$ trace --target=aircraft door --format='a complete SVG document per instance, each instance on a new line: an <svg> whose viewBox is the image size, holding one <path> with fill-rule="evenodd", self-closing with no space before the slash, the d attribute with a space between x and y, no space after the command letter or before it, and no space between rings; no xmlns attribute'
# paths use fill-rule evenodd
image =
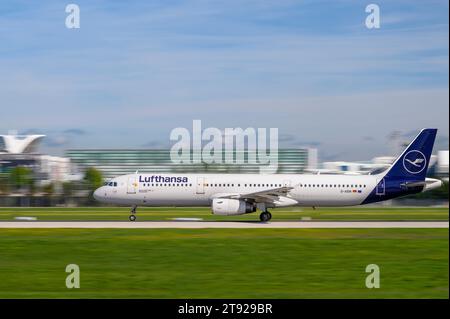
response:
<svg viewBox="0 0 450 319"><path fill-rule="evenodd" d="M385 195L385 191L386 185L385 187L385 182L384 178L380 180L377 180L376 193L376 195L382 196Z"/></svg>
<svg viewBox="0 0 450 319"><path fill-rule="evenodd" d="M128 177L127 190L127 194L136 194L138 185L137 180L137 175L133 175Z"/></svg>
<svg viewBox="0 0 450 319"><path fill-rule="evenodd" d="M202 177L198 177L197 180L196 189L196 193L199 194L203 194L205 193L204 189L205 179Z"/></svg>

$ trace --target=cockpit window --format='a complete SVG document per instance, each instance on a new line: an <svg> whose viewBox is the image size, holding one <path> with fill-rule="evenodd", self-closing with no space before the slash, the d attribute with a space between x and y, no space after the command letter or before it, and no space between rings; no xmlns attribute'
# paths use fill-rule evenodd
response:
<svg viewBox="0 0 450 319"><path fill-rule="evenodd" d="M107 186L117 187L118 185L118 183L116 182L112 182L113 181L109 182L106 182L102 185Z"/></svg>

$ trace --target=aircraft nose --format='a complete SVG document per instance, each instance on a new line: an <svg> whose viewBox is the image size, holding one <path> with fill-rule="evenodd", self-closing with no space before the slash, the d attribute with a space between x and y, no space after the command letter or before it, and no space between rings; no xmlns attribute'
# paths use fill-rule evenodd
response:
<svg viewBox="0 0 450 319"><path fill-rule="evenodd" d="M99 188L98 188L94 191L93 196L95 200L100 200L100 195L101 189L103 187L101 187Z"/></svg>

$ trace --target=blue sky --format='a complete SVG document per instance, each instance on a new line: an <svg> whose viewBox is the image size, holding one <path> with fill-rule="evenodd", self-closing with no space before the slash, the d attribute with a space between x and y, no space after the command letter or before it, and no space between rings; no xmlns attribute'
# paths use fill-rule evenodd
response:
<svg viewBox="0 0 450 319"><path fill-rule="evenodd" d="M41 132L49 135L43 150L59 155L66 148L129 148L170 146L169 133L175 127L192 127L192 119L201 119L204 127L278 127L282 146L318 145L322 159L366 160L376 155L389 153L389 135L398 130L407 140L422 127L439 127L439 148L448 148L449 82L448 1L293 1L289 0L249 1L73 1L81 8L81 28L76 30L65 28L65 3L61 1L7 1L0 2L0 92L1 102L0 131ZM379 4L381 11L381 29L370 30L365 27L365 6L370 3Z"/></svg>

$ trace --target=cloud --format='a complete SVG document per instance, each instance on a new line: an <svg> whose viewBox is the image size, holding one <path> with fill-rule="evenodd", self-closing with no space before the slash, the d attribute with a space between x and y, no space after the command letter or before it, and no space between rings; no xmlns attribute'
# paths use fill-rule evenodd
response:
<svg viewBox="0 0 450 319"><path fill-rule="evenodd" d="M448 131L448 42L448 2L436 1L431 5L422 1L405 2L379 1L382 11L382 27L378 31L364 28L364 5L351 1L328 2L318 1L205 1L199 0L182 2L136 1L129 3L80 0L81 14L81 30L69 30L64 27L64 5L57 1L12 4L7 1L0 4L0 42L0 95L6 110L0 118L0 130L7 130L13 122L19 131L38 126L65 138L58 139L61 146L74 145L81 147L134 147L148 143L149 138L166 143L171 129L199 118L216 127L277 127L286 145L317 144L335 154L362 156L384 151L382 141L362 141L361 136L385 136L394 129L405 131L432 125ZM293 135L291 140L281 134Z"/></svg>
<svg viewBox="0 0 450 319"><path fill-rule="evenodd" d="M69 142L69 140L65 137L61 135L57 136L47 136L43 139L43 143L45 146L52 147L60 147L67 146Z"/></svg>
<svg viewBox="0 0 450 319"><path fill-rule="evenodd" d="M294 135L288 134L281 134L279 137L279 143L291 143L295 141L295 139L296 139Z"/></svg>
<svg viewBox="0 0 450 319"><path fill-rule="evenodd" d="M78 136L82 135L86 135L88 133L85 130L81 129L68 129L63 131L64 134Z"/></svg>
<svg viewBox="0 0 450 319"><path fill-rule="evenodd" d="M435 144L434 150L449 150L449 137L444 135L438 135L436 139Z"/></svg>
<svg viewBox="0 0 450 319"><path fill-rule="evenodd" d="M72 128L74 129L54 130L50 129L50 130L35 128L30 128L32 129L27 129L18 133L25 135L39 134L46 135L42 142L43 147L57 148L66 147L70 145L76 138L86 135L88 133L82 129L78 129Z"/></svg>
<svg viewBox="0 0 450 319"><path fill-rule="evenodd" d="M153 140L154 141L150 141L143 144L141 146L145 148L160 149L165 149L169 148L169 146L168 144L161 141Z"/></svg>

